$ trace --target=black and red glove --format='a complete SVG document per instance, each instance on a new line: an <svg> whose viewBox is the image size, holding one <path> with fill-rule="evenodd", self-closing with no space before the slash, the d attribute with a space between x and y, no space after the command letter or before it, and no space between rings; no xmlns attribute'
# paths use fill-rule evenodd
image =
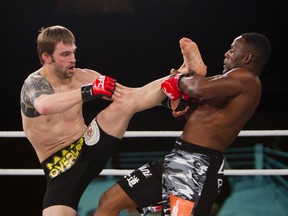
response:
<svg viewBox="0 0 288 216"><path fill-rule="evenodd" d="M187 108L192 109L194 109L199 105L200 99L195 98L191 97L180 89L179 84L180 81L183 76L190 76L188 75L180 74L176 74L176 75L166 80L161 84L161 87L162 91L168 96L162 102L162 106L166 107L170 109L175 113L180 112L187 110ZM180 99L177 106L173 108L172 108L171 104L171 100L178 100L176 99Z"/></svg>
<svg viewBox="0 0 288 216"><path fill-rule="evenodd" d="M182 92L180 88L179 87L179 83L182 77L187 75L180 74L180 73L168 79L161 83L161 88L162 90L170 99L175 100L179 98L181 96Z"/></svg>
<svg viewBox="0 0 288 216"><path fill-rule="evenodd" d="M111 98L113 94L114 93L116 80L108 76L100 75L94 82L90 84L84 85L81 88L82 100L85 102L98 98L102 98L104 96L108 96L106 97Z"/></svg>

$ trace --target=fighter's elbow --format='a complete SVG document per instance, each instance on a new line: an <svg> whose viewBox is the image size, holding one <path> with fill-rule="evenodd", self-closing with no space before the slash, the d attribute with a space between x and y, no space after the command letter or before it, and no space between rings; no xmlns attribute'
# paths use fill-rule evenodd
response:
<svg viewBox="0 0 288 216"><path fill-rule="evenodd" d="M44 115L48 115L52 113L53 113L53 107L51 105L40 99L36 99L34 103L34 105L35 109L40 113L38 114Z"/></svg>
<svg viewBox="0 0 288 216"><path fill-rule="evenodd" d="M52 109L48 106L42 105L37 104L39 105L35 105L35 109L40 113L38 114L44 115L48 115L52 113Z"/></svg>

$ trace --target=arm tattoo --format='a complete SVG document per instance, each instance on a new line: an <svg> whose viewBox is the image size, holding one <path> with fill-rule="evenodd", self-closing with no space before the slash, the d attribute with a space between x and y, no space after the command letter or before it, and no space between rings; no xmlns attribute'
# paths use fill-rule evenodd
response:
<svg viewBox="0 0 288 216"><path fill-rule="evenodd" d="M28 117L35 117L40 116L39 112L35 109L34 104L35 99L41 95L44 94L53 94L54 92L53 88L52 87L47 80L47 79L42 76L38 73L33 73L26 79L22 87L21 92L20 100L21 102L21 108L23 113Z"/></svg>

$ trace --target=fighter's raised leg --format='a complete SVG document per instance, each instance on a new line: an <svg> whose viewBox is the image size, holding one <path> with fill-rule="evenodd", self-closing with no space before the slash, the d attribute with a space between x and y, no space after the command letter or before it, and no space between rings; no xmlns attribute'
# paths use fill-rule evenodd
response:
<svg viewBox="0 0 288 216"><path fill-rule="evenodd" d="M189 72L193 72L203 76L205 76L207 72L207 67L203 61L202 57L198 48L197 44L190 39L185 37L181 39L180 38L179 45L180 43L181 53L182 53L185 66L185 70L188 70Z"/></svg>

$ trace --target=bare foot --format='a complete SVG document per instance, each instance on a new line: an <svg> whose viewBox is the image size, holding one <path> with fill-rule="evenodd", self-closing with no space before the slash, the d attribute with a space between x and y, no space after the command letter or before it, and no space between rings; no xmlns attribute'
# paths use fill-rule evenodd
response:
<svg viewBox="0 0 288 216"><path fill-rule="evenodd" d="M184 61L184 65L181 66L179 70L182 71L187 70L185 71L194 72L200 75L205 76L207 72L207 67L204 63L201 56L200 52L196 43L189 39L184 37L185 38L180 39L179 44L180 44L181 52L183 56Z"/></svg>

